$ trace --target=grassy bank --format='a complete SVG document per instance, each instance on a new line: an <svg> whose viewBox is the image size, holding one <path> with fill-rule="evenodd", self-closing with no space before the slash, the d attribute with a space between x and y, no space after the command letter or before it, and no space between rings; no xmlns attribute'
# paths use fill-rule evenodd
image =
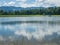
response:
<svg viewBox="0 0 60 45"><path fill-rule="evenodd" d="M35 16L39 17L40 16L44 16L42 15L0 15L0 17L31 17Z"/></svg>
<svg viewBox="0 0 60 45"><path fill-rule="evenodd" d="M0 17L32 17L35 16L35 17L39 17L39 16L47 16L47 15L0 15ZM60 15L51 15L51 16L60 16ZM49 15L48 16L49 16Z"/></svg>

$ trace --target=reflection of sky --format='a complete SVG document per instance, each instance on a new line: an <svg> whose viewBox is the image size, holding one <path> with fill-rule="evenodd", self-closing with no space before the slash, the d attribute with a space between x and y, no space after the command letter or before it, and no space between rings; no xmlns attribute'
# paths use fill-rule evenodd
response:
<svg viewBox="0 0 60 45"><path fill-rule="evenodd" d="M15 35L21 36L20 35L27 37L29 39L33 38L32 37L32 36L37 39L43 38L45 35L51 35L55 32L58 32L56 33L60 34L60 27L59 29L60 26L60 25L58 26L59 25L56 25L52 27L52 25L51 25L47 27L46 23L44 27L44 24L41 24L37 23L39 24L35 24L27 23L29 24L25 23L23 23L21 24L9 25L1 25L0 23L0 35L4 35L2 36L6 35L10 36Z"/></svg>
<svg viewBox="0 0 60 45"><path fill-rule="evenodd" d="M53 35L51 34L56 33L60 35L60 23L59 25L57 24L51 25L47 23L41 24L43 23L39 24L41 23L23 23L19 24L11 24L13 25L9 24L4 25L0 24L0 35L4 36L5 35L9 36L16 35L20 36L21 35L27 37L29 39L33 38L32 37L32 36L36 39L40 39L47 35ZM1 21L1 17L0 19ZM3 18L2 17L2 19L3 19ZM7 19L8 21L8 18Z"/></svg>

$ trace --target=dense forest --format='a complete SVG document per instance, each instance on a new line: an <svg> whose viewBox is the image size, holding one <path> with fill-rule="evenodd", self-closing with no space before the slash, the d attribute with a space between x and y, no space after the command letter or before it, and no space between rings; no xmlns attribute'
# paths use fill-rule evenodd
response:
<svg viewBox="0 0 60 45"><path fill-rule="evenodd" d="M42 7L44 8L38 8L26 10L19 10L15 11L17 10L13 11L8 11L8 12L0 9L0 15L60 15L60 7L50 7L46 8Z"/></svg>

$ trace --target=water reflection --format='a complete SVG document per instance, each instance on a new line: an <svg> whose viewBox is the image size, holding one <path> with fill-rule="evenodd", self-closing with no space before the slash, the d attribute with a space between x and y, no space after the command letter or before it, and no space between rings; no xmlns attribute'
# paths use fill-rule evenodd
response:
<svg viewBox="0 0 60 45"><path fill-rule="evenodd" d="M32 37L35 39L39 40L40 38L40 40L44 38L45 36L55 34L53 33L58 33L56 34L60 35L60 23L59 18L55 17L26 17L26 20L25 17L19 17L17 20L17 16L15 19L15 17L13 18L0 18L1 22L0 20L0 35L3 37L9 38L9 37L13 38L13 37L16 38L20 36L23 36L29 39L29 40L33 38ZM23 20L23 18L24 18L24 19ZM31 19L32 18L34 19ZM35 18L36 18L36 19L35 20ZM50 20L50 18L51 18L51 19ZM56 19L56 20L55 21L55 19ZM4 37L4 35L5 35L5 36ZM16 37L14 37L14 36L15 36Z"/></svg>

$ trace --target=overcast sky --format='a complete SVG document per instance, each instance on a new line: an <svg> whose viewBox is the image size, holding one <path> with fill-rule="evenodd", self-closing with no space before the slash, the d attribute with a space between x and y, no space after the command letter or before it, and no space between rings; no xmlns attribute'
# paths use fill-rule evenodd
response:
<svg viewBox="0 0 60 45"><path fill-rule="evenodd" d="M24 7L43 7L56 6L60 6L60 0L0 0L0 6L11 6Z"/></svg>

